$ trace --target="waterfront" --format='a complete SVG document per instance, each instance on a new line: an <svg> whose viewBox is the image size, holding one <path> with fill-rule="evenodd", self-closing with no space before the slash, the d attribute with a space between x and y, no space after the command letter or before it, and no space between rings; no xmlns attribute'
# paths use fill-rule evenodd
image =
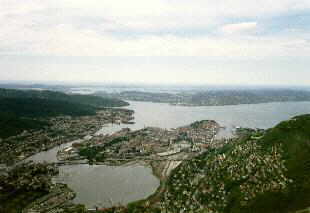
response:
<svg viewBox="0 0 310 213"><path fill-rule="evenodd" d="M204 119L217 121L222 126L228 127L221 134L225 136L230 136L233 128L237 126L256 128L268 128L272 127L279 122L300 114L305 114L310 112L310 102L270 103L266 104L227 106L205 107L193 107L173 106L168 104L139 102L130 102L130 106L125 108L131 109L135 111L135 124L109 125L102 128L98 133L104 134L113 132L125 127L128 127L134 130L149 126L165 128L174 128L186 125L195 121ZM125 204L129 202L141 199L153 193L159 185L159 181L153 176L150 168L140 166L118 167L79 165L73 165L60 167L60 174L58 181L66 183L78 194L74 201L75 203L83 203L90 207L94 205L103 206L111 206L111 198L113 204L121 203ZM39 153L31 158L36 161L41 161L46 160L50 162L54 162L57 151L71 144L66 144L48 151ZM143 184L143 187L139 187L139 184Z"/></svg>

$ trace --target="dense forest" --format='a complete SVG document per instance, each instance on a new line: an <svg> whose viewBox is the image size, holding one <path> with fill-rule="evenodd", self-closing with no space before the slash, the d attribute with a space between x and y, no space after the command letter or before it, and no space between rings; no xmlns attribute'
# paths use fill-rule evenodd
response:
<svg viewBox="0 0 310 213"><path fill-rule="evenodd" d="M128 105L128 103L121 100L109 98L105 98L88 95L68 95L60 92L46 91L20 90L0 89L0 138L5 138L19 133L25 130L42 128L48 124L41 119L44 118L62 115L73 116L94 115L98 109L101 109L107 107L119 107Z"/></svg>
<svg viewBox="0 0 310 213"><path fill-rule="evenodd" d="M69 102L70 103L75 103L92 106L95 107L115 107L126 106L129 104L128 103L118 99L112 98L104 98L91 95L67 94L60 92L58 92L46 90L39 91L35 90L22 90L4 89L0 89L0 99L5 98L35 98L52 100Z"/></svg>

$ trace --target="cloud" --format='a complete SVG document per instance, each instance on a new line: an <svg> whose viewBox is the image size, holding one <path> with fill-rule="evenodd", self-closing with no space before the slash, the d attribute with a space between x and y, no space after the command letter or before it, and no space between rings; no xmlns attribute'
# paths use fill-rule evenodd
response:
<svg viewBox="0 0 310 213"><path fill-rule="evenodd" d="M257 27L257 23L255 22L242 22L244 23L229 24L222 26L221 29L223 32L231 34L232 33L237 33L250 32L254 31Z"/></svg>
<svg viewBox="0 0 310 213"><path fill-rule="evenodd" d="M174 35L147 35L136 38L119 38L103 31L102 33L88 29L78 29L72 26L58 25L42 30L33 31L28 29L21 32L13 26L7 26L6 29L7 34L0 34L4 53L33 55L76 56L226 56L258 57L271 56L281 56L310 55L310 45L305 39L295 38L295 36L271 36L267 37L245 36L235 36L231 37L221 36L181 37Z"/></svg>
<svg viewBox="0 0 310 213"><path fill-rule="evenodd" d="M277 56L298 54L303 55L309 55L309 42L303 42L309 35L309 31L296 31L289 34L271 35L255 35L258 29L264 28L258 20L266 18L271 19L275 16L280 17L284 15L301 11L310 10L310 0L304 0L263 0L256 4L250 1L238 0L224 0L217 2L210 0L197 0L193 1L181 0L133 0L129 1L117 0L93 0L89 1L81 0L25 0L21 2L17 0L0 0L0 54L48 55L115 56L146 55L152 56L156 55L172 56L176 55L195 56ZM235 20L228 24L226 20Z"/></svg>

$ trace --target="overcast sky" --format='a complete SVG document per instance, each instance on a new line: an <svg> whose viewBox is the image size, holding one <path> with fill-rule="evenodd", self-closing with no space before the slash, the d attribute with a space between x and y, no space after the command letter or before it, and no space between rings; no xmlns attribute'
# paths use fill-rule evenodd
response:
<svg viewBox="0 0 310 213"><path fill-rule="evenodd" d="M110 82L150 83L249 84L263 84L310 85L310 0L304 0L140 0L0 0L0 80L84 82Z"/></svg>

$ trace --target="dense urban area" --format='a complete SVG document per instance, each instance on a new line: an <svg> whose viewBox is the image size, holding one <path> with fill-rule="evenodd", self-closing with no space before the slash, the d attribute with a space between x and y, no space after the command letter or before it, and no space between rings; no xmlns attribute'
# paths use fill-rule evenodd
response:
<svg viewBox="0 0 310 213"><path fill-rule="evenodd" d="M76 160L87 159L92 164L97 164L120 165L139 162L152 166L153 170L161 179L169 176L170 172L184 160L187 160L212 147L214 147L219 143L214 140L215 136L221 127L214 121L203 120L186 126L170 130L151 127L147 127L136 131L132 131L126 128L111 135L103 135L95 136L91 139L81 143L74 143L71 147L67 147L58 153L58 159L64 163Z"/></svg>

